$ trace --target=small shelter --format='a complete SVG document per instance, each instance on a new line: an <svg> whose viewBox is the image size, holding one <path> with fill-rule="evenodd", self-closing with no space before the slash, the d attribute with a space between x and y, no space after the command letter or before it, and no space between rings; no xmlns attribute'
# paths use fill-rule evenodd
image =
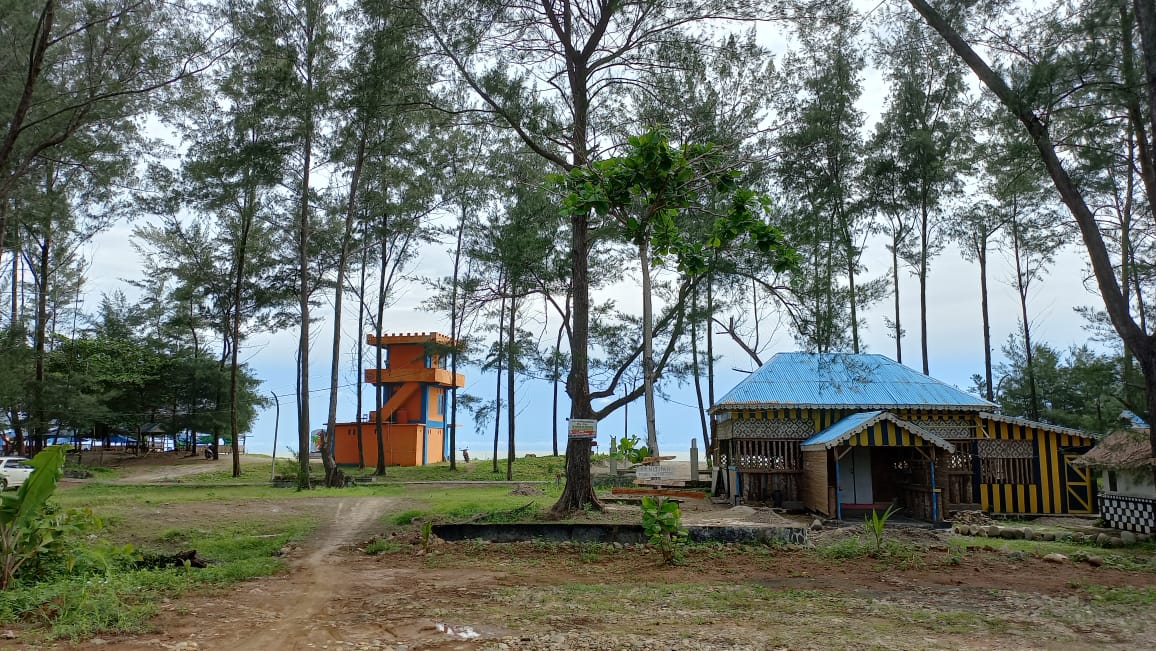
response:
<svg viewBox="0 0 1156 651"><path fill-rule="evenodd" d="M366 464L375 463L378 454L377 431L380 423L385 462L390 465L416 466L448 460L450 453L445 420L449 389L465 386L465 375L453 373L447 369L447 351L454 343L447 335L432 333L406 333L367 337L368 345L382 347L384 368L365 370L365 382L382 388L383 404L369 414L368 421L335 424L334 440L330 443L336 463L351 465L359 462L358 441L360 437L363 457Z"/></svg>
<svg viewBox="0 0 1156 651"><path fill-rule="evenodd" d="M717 426L718 477L715 482L735 501L767 501L842 518L847 510L882 509L894 504L921 520L940 521L952 510L982 510L1000 513L1091 513L1096 510L1094 482L1087 468L1070 463L1092 447L1092 437L1077 430L1000 415L997 406L879 355L832 353L779 353L727 393L710 409Z"/></svg>
<svg viewBox="0 0 1156 651"><path fill-rule="evenodd" d="M1101 471L1100 514L1105 523L1113 528L1148 534L1156 533L1156 486L1153 482L1151 459L1150 429L1141 422L1141 426L1116 431L1107 436L1076 463Z"/></svg>

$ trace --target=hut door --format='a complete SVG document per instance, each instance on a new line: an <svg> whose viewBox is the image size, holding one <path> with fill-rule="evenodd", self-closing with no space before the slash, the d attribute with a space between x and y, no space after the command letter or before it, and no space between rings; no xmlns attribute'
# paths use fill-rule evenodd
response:
<svg viewBox="0 0 1156 651"><path fill-rule="evenodd" d="M1063 455L1065 468L1066 500L1066 513L1094 513L1094 482L1091 470L1084 466L1075 466L1071 462L1083 454L1068 454Z"/></svg>
<svg viewBox="0 0 1156 651"><path fill-rule="evenodd" d="M843 504L872 504L874 500L872 486L871 452L870 447L856 446L840 460L839 471L839 484L841 491L838 500Z"/></svg>

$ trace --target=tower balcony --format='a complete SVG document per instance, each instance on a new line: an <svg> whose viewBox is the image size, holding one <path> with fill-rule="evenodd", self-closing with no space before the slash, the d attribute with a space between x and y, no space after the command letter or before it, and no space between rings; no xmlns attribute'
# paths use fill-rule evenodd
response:
<svg viewBox="0 0 1156 651"><path fill-rule="evenodd" d="M448 388L465 386L465 378L463 374L455 374L446 369L432 368L403 368L399 369L365 369L365 382L372 384L396 384L412 382L417 382L435 385Z"/></svg>

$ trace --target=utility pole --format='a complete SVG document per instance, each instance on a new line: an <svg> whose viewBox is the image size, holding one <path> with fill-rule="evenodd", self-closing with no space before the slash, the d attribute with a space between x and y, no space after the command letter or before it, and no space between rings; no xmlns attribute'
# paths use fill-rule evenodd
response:
<svg viewBox="0 0 1156 651"><path fill-rule="evenodd" d="M269 391L275 400L276 407L275 426L271 467L271 482L275 480L276 474L275 466L277 442L279 425L279 415L280 409L278 396L273 391Z"/></svg>

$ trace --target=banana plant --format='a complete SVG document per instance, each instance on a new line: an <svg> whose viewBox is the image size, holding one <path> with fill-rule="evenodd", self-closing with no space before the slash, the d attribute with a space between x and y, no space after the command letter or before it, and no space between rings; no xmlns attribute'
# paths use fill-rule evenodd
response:
<svg viewBox="0 0 1156 651"><path fill-rule="evenodd" d="M29 463L35 469L15 494L0 494L0 590L6 590L23 565L51 546L56 539L57 529L44 515L46 503L54 492L62 473L65 457L65 446L51 446L38 453Z"/></svg>

